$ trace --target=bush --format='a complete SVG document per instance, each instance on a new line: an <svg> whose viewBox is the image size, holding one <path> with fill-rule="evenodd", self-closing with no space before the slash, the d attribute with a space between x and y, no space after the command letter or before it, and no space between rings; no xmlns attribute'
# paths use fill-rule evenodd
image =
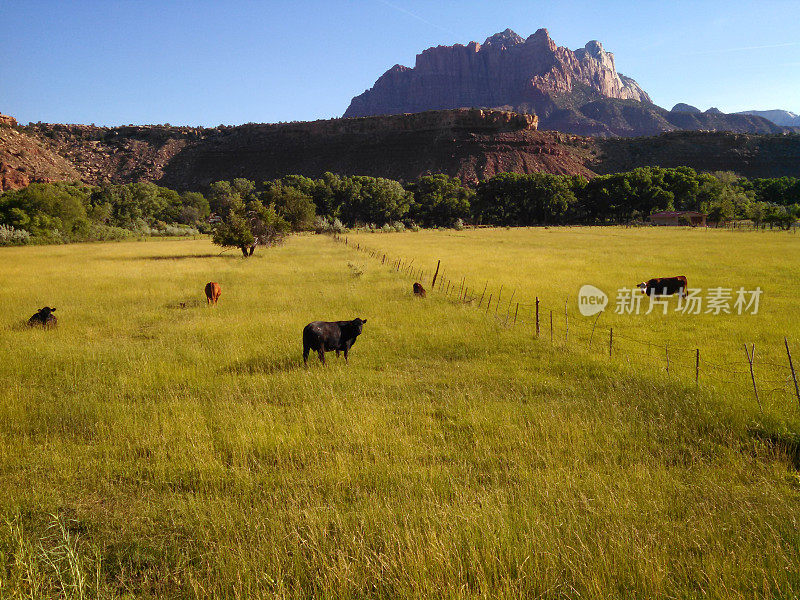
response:
<svg viewBox="0 0 800 600"><path fill-rule="evenodd" d="M387 223L382 226L381 231L384 233L388 233L393 232L396 230L391 225Z"/></svg>
<svg viewBox="0 0 800 600"><path fill-rule="evenodd" d="M464 222L461 218L457 218L453 224L453 228L456 230L460 231L464 229Z"/></svg>
<svg viewBox="0 0 800 600"><path fill-rule="evenodd" d="M391 224L393 228L396 232L404 232L406 228L404 224L400 221L396 221Z"/></svg>
<svg viewBox="0 0 800 600"><path fill-rule="evenodd" d="M317 216L314 221L313 230L318 234L322 234L326 233L333 234L338 234L345 233L346 229L342 223L338 218L329 219L328 217L321 216Z"/></svg>
<svg viewBox="0 0 800 600"><path fill-rule="evenodd" d="M342 222L338 218L334 218L332 222L331 227L333 233L346 233L347 229Z"/></svg>
<svg viewBox="0 0 800 600"><path fill-rule="evenodd" d="M27 231L16 229L10 226L0 225L0 246L9 246L26 245L30 243L30 235Z"/></svg>

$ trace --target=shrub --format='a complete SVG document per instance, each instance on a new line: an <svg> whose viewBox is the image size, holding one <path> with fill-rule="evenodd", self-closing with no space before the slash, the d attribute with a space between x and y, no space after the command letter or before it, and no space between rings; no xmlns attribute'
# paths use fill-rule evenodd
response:
<svg viewBox="0 0 800 600"><path fill-rule="evenodd" d="M0 246L6 246L27 245L30 241L30 235L27 231L16 229L10 226L0 225Z"/></svg>
<svg viewBox="0 0 800 600"><path fill-rule="evenodd" d="M340 220L336 218L331 219L323 216L316 216L313 227L314 231L319 234L328 233L334 233L338 234L345 233L346 229Z"/></svg>
<svg viewBox="0 0 800 600"><path fill-rule="evenodd" d="M454 221L453 226L454 229L460 231L464 229L464 221L460 218L459 218Z"/></svg>
<svg viewBox="0 0 800 600"><path fill-rule="evenodd" d="M404 232L406 228L404 224L400 221L396 221L391 224L393 228L396 232Z"/></svg>
<svg viewBox="0 0 800 600"><path fill-rule="evenodd" d="M347 230L343 223L338 218L334 218L331 227L333 233L345 233Z"/></svg>

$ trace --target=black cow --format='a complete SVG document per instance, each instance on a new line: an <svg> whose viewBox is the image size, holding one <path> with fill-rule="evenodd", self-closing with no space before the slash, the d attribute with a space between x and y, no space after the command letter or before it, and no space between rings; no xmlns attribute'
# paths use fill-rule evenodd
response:
<svg viewBox="0 0 800 600"><path fill-rule="evenodd" d="M636 286L641 289L643 293L649 296L666 295L672 295L677 293L683 297L687 296L688 283L686 276L676 276L678 277L658 278L654 278L641 283Z"/></svg>
<svg viewBox="0 0 800 600"><path fill-rule="evenodd" d="M423 286L419 283L415 282L412 287L414 295L423 298L427 297L426 296L426 291Z"/></svg>
<svg viewBox="0 0 800 600"><path fill-rule="evenodd" d="M28 321L28 326L32 327L39 326L49 328L55 327L57 324L57 318L52 314L57 308L44 307L36 312Z"/></svg>
<svg viewBox="0 0 800 600"><path fill-rule="evenodd" d="M311 349L317 352L324 366L325 359L324 352L335 351L338 358L340 351L344 352L345 361L347 362L349 350L355 342L358 335L362 333L363 326L368 320L357 318L351 321L342 321L330 322L318 321L310 323L303 329L303 355L304 363L307 367L308 356Z"/></svg>

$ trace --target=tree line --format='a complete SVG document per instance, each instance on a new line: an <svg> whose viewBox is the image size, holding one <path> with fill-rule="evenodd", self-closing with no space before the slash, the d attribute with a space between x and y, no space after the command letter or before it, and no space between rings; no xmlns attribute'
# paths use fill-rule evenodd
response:
<svg viewBox="0 0 800 600"><path fill-rule="evenodd" d="M239 248L248 257L258 245L274 245L294 230L340 231L347 227L391 228L418 227L457 227L464 223L505 226L577 224L614 224L645 221L651 213L666 210L693 210L706 213L710 222L723 222L747 218L756 224L787 227L800 216L800 178L747 179L728 172L700 173L688 167L673 168L645 167L622 173L598 176L590 180L579 176L501 173L470 188L459 180L442 174L424 176L406 184L394 180L363 176L344 176L328 173L317 179L295 174L259 183L244 179L214 182L203 192L177 192L151 183L91 186L74 183L40 183L0 194L0 244L118 239L134 236L212 233L217 244Z"/></svg>

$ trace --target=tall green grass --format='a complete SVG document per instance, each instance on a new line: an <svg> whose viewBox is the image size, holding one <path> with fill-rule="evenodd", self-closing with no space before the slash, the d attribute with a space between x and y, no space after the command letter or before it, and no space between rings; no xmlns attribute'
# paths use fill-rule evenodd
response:
<svg viewBox="0 0 800 600"><path fill-rule="evenodd" d="M765 409L781 412L797 405L784 343L786 336L795 353L795 363L800 362L800 322L797 318L797 306L800 295L800 264L792 258L800 254L800 236L786 232L674 228L542 227L534 228L423 231L398 235L349 234L348 242L403 258L415 268L424 268L428 284L438 259L442 261L442 274L459 289L463 277L472 297L493 294L489 315L513 316L520 301L519 320L529 333L533 328L535 297L540 297L541 336L549 339L549 316L553 313L556 343L567 338L572 348L592 346L593 354L608 353L609 329L614 329L614 354L644 369L666 371L668 352L670 373L686 381L695 381L695 349L701 349L700 378L707 385L743 389L752 387L744 343L756 345L754 372ZM671 298L666 316L659 306L648 316L648 299L642 296L641 314L615 314L617 291L653 277L687 275L690 288L701 288L706 302L711 288L723 287L733 290L729 314L708 314L705 301L700 315L676 313L677 297ZM583 284L593 284L608 293L610 303L600 317L583 317L578 313L577 294ZM763 289L758 314L735 314L735 290ZM565 301L569 316L569 336L565 319Z"/></svg>
<svg viewBox="0 0 800 600"><path fill-rule="evenodd" d="M532 597L557 598L796 597L800 588L800 532L797 509L800 482L785 435L797 430L796 413L761 415L746 393L721 395L689 382L539 342L434 294L424 301L412 297L409 280L326 237L305 235L247 260L219 252L204 240L0 249L0 344L0 598L99 597L259 598ZM325 369L314 359L302 369L301 332L307 321L368 318L348 364L331 356ZM59 327L55 331L27 330L21 323L44 304L58 307ZM202 286L212 279L222 285L220 303L214 308L205 306ZM372 237L387 243L416 241L412 234Z"/></svg>

